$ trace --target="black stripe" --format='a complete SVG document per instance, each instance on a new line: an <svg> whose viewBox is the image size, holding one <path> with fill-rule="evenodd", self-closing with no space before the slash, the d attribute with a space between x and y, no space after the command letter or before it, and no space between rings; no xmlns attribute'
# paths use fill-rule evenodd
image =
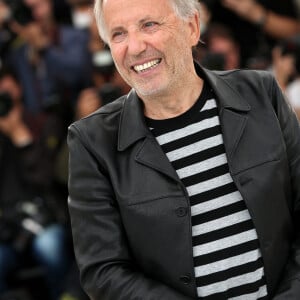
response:
<svg viewBox="0 0 300 300"><path fill-rule="evenodd" d="M199 173L183 178L182 181L186 187L188 187L198 183L203 182L208 180L213 179L222 175L229 173L229 168L227 163L223 164L214 168L209 169L203 172Z"/></svg>
<svg viewBox="0 0 300 300"><path fill-rule="evenodd" d="M164 152L166 153L170 152L174 150L177 150L181 148L186 146L191 145L207 138L213 137L219 134L221 134L221 129L220 125L216 125L216 126L199 131L195 133L172 141L165 144L161 146Z"/></svg>
<svg viewBox="0 0 300 300"><path fill-rule="evenodd" d="M211 274L204 276L198 277L196 278L196 282L197 286L203 286L213 284L231 278L253 272L257 270L263 266L263 262L261 257L255 261L240 265L230 268L226 270Z"/></svg>
<svg viewBox="0 0 300 300"><path fill-rule="evenodd" d="M236 297L242 295L250 294L251 293L258 292L259 288L264 286L266 284L266 280L264 275L261 279L255 282L242 285L238 287L233 288L228 291L228 297Z"/></svg>
<svg viewBox="0 0 300 300"><path fill-rule="evenodd" d="M239 255L259 248L259 243L257 239L251 241L249 241L245 243L237 245L224 249L203 255L195 257L194 258L194 265L197 266L208 264L217 261L215 260L220 260Z"/></svg>
<svg viewBox="0 0 300 300"><path fill-rule="evenodd" d="M235 203L210 211L207 212L202 214L196 215L192 217L192 224L193 226L205 223L214 220L239 212L246 209L246 206L244 201L240 201Z"/></svg>
<svg viewBox="0 0 300 300"><path fill-rule="evenodd" d="M229 226L228 227L217 230L204 234L196 236L194 236L192 240L193 244L193 246L195 246L207 243L221 239L230 236L244 232L254 228L252 221L253 220L248 220L243 222Z"/></svg>
<svg viewBox="0 0 300 300"><path fill-rule="evenodd" d="M229 183L220 187L215 188L197 195L190 196L190 202L191 206L196 205L200 203L226 195L233 192L237 191L237 189L233 181L230 183Z"/></svg>
<svg viewBox="0 0 300 300"><path fill-rule="evenodd" d="M225 153L225 148L223 143L219 145L205 150L186 157L177 160L172 162L173 167L177 170L193 164L198 163L200 162L219 155Z"/></svg>
<svg viewBox="0 0 300 300"><path fill-rule="evenodd" d="M148 127L153 128L152 132L155 137L174 131L178 129L181 129L185 127L213 117L218 115L218 108L216 107L202 111L200 111L201 107L197 106L196 109L192 109L185 114L173 118L161 120L155 120L146 118L146 123ZM207 100L197 104L204 105Z"/></svg>
<svg viewBox="0 0 300 300"><path fill-rule="evenodd" d="M205 300L223 300L234 297L245 295L256 292L258 292L259 288L265 285L265 279L263 276L263 278L253 283L242 285L241 286L230 289L227 291L220 293L213 294L205 297Z"/></svg>
<svg viewBox="0 0 300 300"><path fill-rule="evenodd" d="M182 121L181 118L176 118L161 120L152 120L151 123L152 126L148 126L153 128L152 133L157 137L163 134L165 134L191 125L213 117L218 116L218 109L219 108L216 107L202 111L198 111L194 116L190 116L189 118L184 118Z"/></svg>

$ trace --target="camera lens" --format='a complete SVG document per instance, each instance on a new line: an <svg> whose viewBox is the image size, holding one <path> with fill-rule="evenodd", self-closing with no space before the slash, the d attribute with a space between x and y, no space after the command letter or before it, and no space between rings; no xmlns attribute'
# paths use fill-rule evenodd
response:
<svg viewBox="0 0 300 300"><path fill-rule="evenodd" d="M12 99L9 93L5 92L0 92L0 117L6 116L10 111L12 108L13 104Z"/></svg>

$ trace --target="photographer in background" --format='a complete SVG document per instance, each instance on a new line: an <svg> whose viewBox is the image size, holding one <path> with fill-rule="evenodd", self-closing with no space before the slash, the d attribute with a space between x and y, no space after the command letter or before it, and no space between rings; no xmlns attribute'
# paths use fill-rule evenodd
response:
<svg viewBox="0 0 300 300"><path fill-rule="evenodd" d="M206 24L207 28L212 23L219 23L224 24L230 28L239 42L241 47L241 66L253 68L253 61L265 61L265 65L269 63L271 59L270 55L271 50L278 40L294 36L300 32L300 23L297 16L294 0L287 0L283 1L279 0L200 0L201 4L208 12L210 19Z"/></svg>
<svg viewBox="0 0 300 300"><path fill-rule="evenodd" d="M30 9L32 20L21 26L16 22L14 22L12 28L18 35L21 42L12 46L8 58L8 60L20 79L24 94L24 103L27 109L34 113L39 113L51 106L56 105L62 105L68 110L70 105L76 98L81 89L85 87L89 77L88 68L88 61L89 57L87 48L88 34L87 30L74 28L70 25L59 23L55 13L55 2L48 0L24 0L23 3Z"/></svg>
<svg viewBox="0 0 300 300"><path fill-rule="evenodd" d="M22 93L19 82L11 71L3 70L0 76L0 170L1 174L0 191L0 296L9 290L8 278L23 265L25 255L29 254L29 258L34 263L42 266L45 271L45 282L49 289L42 295L45 300L49 294L52 299L57 299L64 276L69 267L70 253L65 226L59 216L61 214L58 195L55 193L52 179L53 173L51 165L59 146L60 134L61 129L58 125L58 120L48 119L46 124L42 127L43 131L37 139L30 126L35 127L34 121L22 105Z"/></svg>
<svg viewBox="0 0 300 300"><path fill-rule="evenodd" d="M292 39L284 39L277 43L272 50L272 62L269 69L273 74L283 92L285 93L288 86L295 78L297 74L297 67L299 64L299 47L296 42Z"/></svg>
<svg viewBox="0 0 300 300"><path fill-rule="evenodd" d="M72 23L75 28L81 29L85 29L89 28L90 24L91 24L93 19L92 8L93 0L66 0L70 7Z"/></svg>
<svg viewBox="0 0 300 300"><path fill-rule="evenodd" d="M295 111L299 120L300 120L300 97L299 99L300 91L300 36L298 36L291 41L291 43L294 49L293 54L294 52L294 63L295 73L293 78L287 85L285 92L288 100L291 104Z"/></svg>
<svg viewBox="0 0 300 300"><path fill-rule="evenodd" d="M201 61L202 65L210 69L221 70L229 70L236 69L240 68L240 46L238 42L235 38L231 31L225 25L215 24L211 24L204 34L202 39L204 43L202 51L204 54Z"/></svg>

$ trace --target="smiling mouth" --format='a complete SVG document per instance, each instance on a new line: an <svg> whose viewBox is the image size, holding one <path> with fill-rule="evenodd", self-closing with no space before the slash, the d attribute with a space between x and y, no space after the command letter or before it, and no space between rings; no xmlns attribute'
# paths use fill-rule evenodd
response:
<svg viewBox="0 0 300 300"><path fill-rule="evenodd" d="M136 65L131 68L135 71L135 72L140 73L147 71L156 67L161 61L161 59L156 59L151 61L150 61L146 63L140 65Z"/></svg>

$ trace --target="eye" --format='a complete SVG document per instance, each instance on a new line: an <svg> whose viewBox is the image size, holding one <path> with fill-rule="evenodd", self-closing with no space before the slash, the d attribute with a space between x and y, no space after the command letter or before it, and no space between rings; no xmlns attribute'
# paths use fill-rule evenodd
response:
<svg viewBox="0 0 300 300"><path fill-rule="evenodd" d="M159 25L158 23L153 21L148 21L150 22L146 22L143 24L143 28L146 30L155 31L153 30L157 29L158 25Z"/></svg>
<svg viewBox="0 0 300 300"><path fill-rule="evenodd" d="M144 24L144 27L151 27L155 25L157 23L153 22L148 22Z"/></svg>
<svg viewBox="0 0 300 300"><path fill-rule="evenodd" d="M122 31L115 31L117 32L113 32L112 35L112 41L115 42L121 42L125 37L125 33Z"/></svg>

